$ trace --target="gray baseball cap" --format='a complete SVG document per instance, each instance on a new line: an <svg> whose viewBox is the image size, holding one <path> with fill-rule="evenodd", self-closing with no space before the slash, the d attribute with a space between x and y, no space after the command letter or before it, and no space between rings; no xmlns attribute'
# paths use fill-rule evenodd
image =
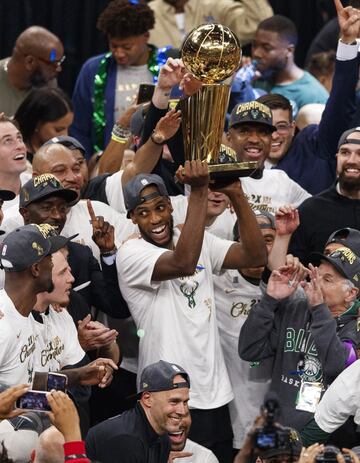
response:
<svg viewBox="0 0 360 463"><path fill-rule="evenodd" d="M157 392L183 388L190 388L190 381L188 373L179 365L161 360L156 363L151 364L144 368L141 374L140 387L138 394L139 397L144 392ZM172 382L177 374L183 377L185 380L177 383Z"/></svg>
<svg viewBox="0 0 360 463"><path fill-rule="evenodd" d="M353 139L350 137L352 133L356 132L360 132L360 127L356 127L347 130L343 132L339 139L338 144L338 148L339 150L341 146L345 144L350 143L360 144L360 140L358 139Z"/></svg>
<svg viewBox="0 0 360 463"><path fill-rule="evenodd" d="M45 146L53 144L60 144L70 149L71 150L80 150L84 156L86 152L84 147L76 138L69 136L57 136L59 137L54 137L50 139L43 144L43 146Z"/></svg>
<svg viewBox="0 0 360 463"><path fill-rule="evenodd" d="M24 207L34 202L53 196L58 196L64 198L69 203L71 203L77 199L77 193L72 190L64 188L59 181L53 174L47 173L32 178L23 185L20 191L19 206Z"/></svg>
<svg viewBox="0 0 360 463"><path fill-rule="evenodd" d="M123 190L125 206L127 210L127 217L129 218L130 214L136 207L150 199L151 199L157 196L169 196L164 182L161 177L156 174L138 174L128 182L125 186ZM141 197L142 190L151 185L155 185L158 190L158 194L153 195L153 194Z"/></svg>
<svg viewBox="0 0 360 463"><path fill-rule="evenodd" d="M357 257L360 257L360 232L359 230L347 227L348 228L339 229L332 233L326 243L325 247L331 243L337 243L347 247L351 249Z"/></svg>

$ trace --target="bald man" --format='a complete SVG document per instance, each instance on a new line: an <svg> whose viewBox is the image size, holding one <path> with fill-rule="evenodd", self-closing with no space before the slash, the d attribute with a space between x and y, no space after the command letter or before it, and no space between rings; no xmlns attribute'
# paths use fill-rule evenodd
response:
<svg viewBox="0 0 360 463"><path fill-rule="evenodd" d="M37 26L32 26L22 32L17 39L11 56L0 61L0 112L4 112L8 116L13 116L20 104L32 89L46 85L57 86L56 77L61 70L61 65L65 58L63 45L58 37L43 27Z"/></svg>

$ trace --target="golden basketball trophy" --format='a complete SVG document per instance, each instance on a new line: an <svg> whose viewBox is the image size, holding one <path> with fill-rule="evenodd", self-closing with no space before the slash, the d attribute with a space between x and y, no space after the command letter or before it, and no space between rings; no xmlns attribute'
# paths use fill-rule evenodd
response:
<svg viewBox="0 0 360 463"><path fill-rule="evenodd" d="M241 48L238 38L230 29L220 24L204 24L191 31L185 39L181 52L182 60L187 71L203 83L202 88L193 95L180 101L180 105L182 113L182 125L185 155L186 160L205 159L209 168L211 182L218 183L233 181L238 177L248 176L255 171L258 166L257 161L243 162L237 162L235 156L226 156L226 162L220 162L220 148L225 122L226 111L228 106L231 86L223 81L229 78L239 69L241 60Z"/></svg>

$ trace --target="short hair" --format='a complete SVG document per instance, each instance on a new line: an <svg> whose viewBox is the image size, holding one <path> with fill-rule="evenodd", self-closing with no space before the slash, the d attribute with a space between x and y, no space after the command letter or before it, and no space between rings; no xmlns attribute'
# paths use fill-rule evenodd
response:
<svg viewBox="0 0 360 463"><path fill-rule="evenodd" d="M312 55L307 66L307 70L318 79L323 76L331 75L334 71L335 67L336 52L333 50L328 50L330 51L316 53Z"/></svg>
<svg viewBox="0 0 360 463"><path fill-rule="evenodd" d="M100 15L97 22L97 28L106 35L112 38L125 38L142 35L154 27L155 21L153 10L142 0L112 0Z"/></svg>
<svg viewBox="0 0 360 463"><path fill-rule="evenodd" d="M39 124L56 121L64 116L68 113L73 111L72 103L69 97L59 88L44 87L42 88L32 90L20 105L17 110L14 117L16 121L17 121L25 143L29 143L30 140Z"/></svg>
<svg viewBox="0 0 360 463"><path fill-rule="evenodd" d="M284 96L280 94L269 94L263 95L257 99L257 101L268 106L271 110L276 109L280 109L289 111L290 121L292 121L293 117L293 109L289 100Z"/></svg>
<svg viewBox="0 0 360 463"><path fill-rule="evenodd" d="M298 40L298 35L296 26L294 22L288 18L282 15L275 15L271 17L262 21L258 26L258 30L264 30L278 33L281 38L285 40L290 44L296 47Z"/></svg>
<svg viewBox="0 0 360 463"><path fill-rule="evenodd" d="M10 118L4 114L0 114L0 123L9 123L13 124L19 131L19 126L17 122L17 121L13 120L15 119Z"/></svg>

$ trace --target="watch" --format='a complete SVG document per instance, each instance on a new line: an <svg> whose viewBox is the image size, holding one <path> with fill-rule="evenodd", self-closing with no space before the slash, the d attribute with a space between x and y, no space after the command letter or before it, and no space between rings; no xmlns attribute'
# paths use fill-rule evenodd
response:
<svg viewBox="0 0 360 463"><path fill-rule="evenodd" d="M153 131L150 137L153 143L157 145L161 146L165 144L167 140L165 139L164 139L163 135L158 134L154 131Z"/></svg>

